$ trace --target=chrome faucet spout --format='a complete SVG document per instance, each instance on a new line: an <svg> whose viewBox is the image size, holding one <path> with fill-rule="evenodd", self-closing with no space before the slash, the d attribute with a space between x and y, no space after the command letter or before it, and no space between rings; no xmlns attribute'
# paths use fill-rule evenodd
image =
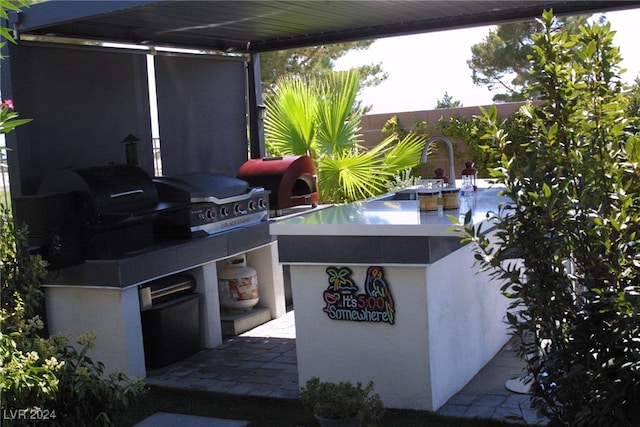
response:
<svg viewBox="0 0 640 427"><path fill-rule="evenodd" d="M428 155L429 147L435 142L444 142L447 146L449 158L449 170L448 172L450 177L448 187L455 187L455 181L456 177L454 167L454 151L452 142L447 138L443 136L435 136L428 139L422 152L421 159L421 163L426 163Z"/></svg>

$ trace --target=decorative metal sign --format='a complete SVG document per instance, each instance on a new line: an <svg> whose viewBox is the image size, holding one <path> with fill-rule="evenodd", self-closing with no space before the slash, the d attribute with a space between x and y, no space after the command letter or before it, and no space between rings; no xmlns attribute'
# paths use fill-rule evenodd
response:
<svg viewBox="0 0 640 427"><path fill-rule="evenodd" d="M350 321L370 322L395 324L395 312L394 301L388 284L384 276L384 269L380 266L372 266L367 269L364 285L364 293L358 293L359 288L351 277L353 273L351 269L347 267L338 268L331 266L326 269L329 286L323 293L323 298L326 305L323 310L330 319Z"/></svg>

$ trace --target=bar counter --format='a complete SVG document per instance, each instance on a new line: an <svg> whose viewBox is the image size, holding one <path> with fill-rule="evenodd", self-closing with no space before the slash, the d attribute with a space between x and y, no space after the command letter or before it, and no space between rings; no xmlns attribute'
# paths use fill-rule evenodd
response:
<svg viewBox="0 0 640 427"><path fill-rule="evenodd" d="M314 375L325 381L373 382L387 407L435 411L464 386L502 347L508 339L505 317L507 301L500 293L500 284L492 281L475 267L472 247L460 243L460 233L454 230L449 215L458 216L458 210L447 210L442 214L420 211L417 200L399 200L400 194L392 194L378 199L334 206L274 222L270 226L271 235L277 236L279 259L288 269L291 281L297 336L298 375L301 387ZM499 204L509 200L498 195L498 188L482 188L477 191L473 220L476 224L487 220L487 212L497 210Z"/></svg>
<svg viewBox="0 0 640 427"><path fill-rule="evenodd" d="M452 230L452 223L448 215L458 216L458 209L446 210L441 217L436 211L419 211L418 201L414 199L407 200L391 194L375 199L339 205L299 215L271 224L271 233L279 235L330 235L363 236L371 235L382 236L435 236L450 237L457 236L456 231ZM472 218L474 223L485 221L487 212L496 211L499 204L508 202L508 198L499 195L500 187L478 188L475 198L476 202ZM411 198L411 192L404 190L403 195Z"/></svg>

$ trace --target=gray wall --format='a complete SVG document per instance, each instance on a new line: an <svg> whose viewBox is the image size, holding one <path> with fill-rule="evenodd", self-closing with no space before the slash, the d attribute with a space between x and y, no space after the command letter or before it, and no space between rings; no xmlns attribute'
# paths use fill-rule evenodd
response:
<svg viewBox="0 0 640 427"><path fill-rule="evenodd" d="M140 167L152 176L154 172L146 56L143 52L72 45L38 44L23 43L9 46L9 56L2 64L2 99L12 98L21 118L33 118L32 122L7 135L12 197L35 194L43 179L60 169L70 167L76 168L124 163L126 159L124 146L120 142L130 133L139 138L138 150ZM156 78L163 171L165 175L199 171L216 172L234 176L237 170L248 158L247 116L247 74L244 57L230 58L194 55L157 55L156 60Z"/></svg>
<svg viewBox="0 0 640 427"><path fill-rule="evenodd" d="M7 135L7 143L12 150L9 154L12 191L13 196L31 194L35 192L43 178L57 169L68 167L86 167L125 162L125 151L120 141L129 134L136 135L141 141L139 149L140 165L149 173L153 172L150 117L147 86L146 59L144 55L129 52L100 49L100 51L75 47L47 47L25 44L11 47L10 53L11 81L3 80L3 94L6 87L14 101L16 109L22 118L33 118L32 122Z"/></svg>
<svg viewBox="0 0 640 427"><path fill-rule="evenodd" d="M155 56L155 64L163 174L168 175L197 171L216 172L235 177L238 168L248 159L248 150L246 92L246 74L244 59L220 58L201 56Z"/></svg>

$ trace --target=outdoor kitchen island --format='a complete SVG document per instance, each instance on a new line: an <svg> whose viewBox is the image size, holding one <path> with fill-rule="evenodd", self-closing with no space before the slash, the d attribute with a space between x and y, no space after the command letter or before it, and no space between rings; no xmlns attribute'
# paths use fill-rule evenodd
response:
<svg viewBox="0 0 640 427"><path fill-rule="evenodd" d="M266 310L270 319L283 316L286 312L282 272L277 260L276 243L269 234L267 221L252 226L239 228L208 236L160 244L123 256L108 259L92 260L58 271L44 283L50 333L70 334L73 338L90 330L97 334L97 342L90 355L104 363L107 374L117 370L137 379L146 376L145 356L149 357L143 338L142 289L149 283L186 275L195 281L195 290L186 296L187 304L169 307L168 316L162 315L152 320L165 329L164 333L154 331L152 338L171 339L170 344L158 346L155 359L169 357L173 353L186 351L183 340L190 332L184 326L195 313L199 331L195 339L197 348L215 348L223 343L218 287L218 269L229 259L240 253L246 254L248 263L257 271L260 283L260 304L255 309ZM199 295L196 300L188 300L191 295ZM194 301L199 310L188 304Z"/></svg>
<svg viewBox="0 0 640 427"><path fill-rule="evenodd" d="M478 274L471 246L461 244L459 234L451 229L449 214L458 215L458 210L446 210L443 214L420 212L417 200L395 200L393 195L384 198L335 206L275 222L270 225L270 234L277 236L280 263L289 266L296 327L298 374L301 388L312 377L317 376L323 381L373 382L386 407L435 411L457 392L501 349L508 339L505 317L507 301L500 293L500 285L483 274ZM497 211L499 203L507 200L497 195L498 189L479 188L477 192L473 223L485 222L487 211Z"/></svg>

